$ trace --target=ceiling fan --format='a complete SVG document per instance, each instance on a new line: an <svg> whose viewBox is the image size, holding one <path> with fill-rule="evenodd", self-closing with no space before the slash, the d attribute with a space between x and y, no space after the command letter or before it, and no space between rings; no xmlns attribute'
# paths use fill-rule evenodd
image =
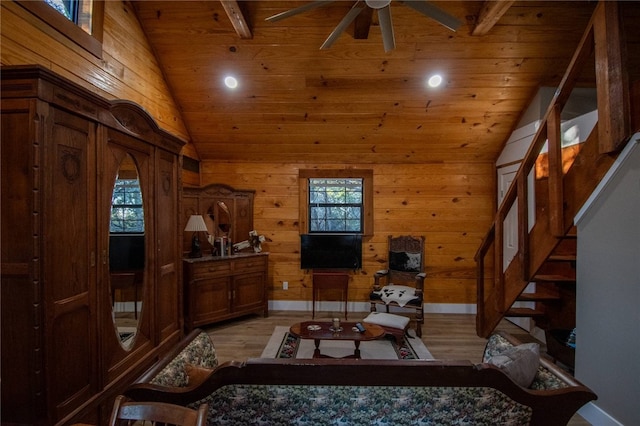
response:
<svg viewBox="0 0 640 426"><path fill-rule="evenodd" d="M382 34L385 53L395 48L395 40L390 8L391 0L357 0L350 10L338 24L319 49L328 49L366 7L377 10L379 23ZM427 0L414 0L412 1L401 1L399 2L435 20L444 26L455 32L461 25L461 21L440 9L428 3ZM320 0L313 1L299 7L288 10L266 18L266 21L275 22L334 2L332 0Z"/></svg>

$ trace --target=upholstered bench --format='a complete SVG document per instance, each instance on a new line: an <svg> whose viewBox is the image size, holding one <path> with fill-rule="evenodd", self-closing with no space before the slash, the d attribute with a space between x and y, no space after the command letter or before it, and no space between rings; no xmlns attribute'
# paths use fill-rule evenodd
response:
<svg viewBox="0 0 640 426"><path fill-rule="evenodd" d="M404 336L407 332L410 320L409 318L404 316L381 312L371 312L367 317L363 319L363 322L377 325L383 328L387 334L392 335L398 344L401 344Z"/></svg>

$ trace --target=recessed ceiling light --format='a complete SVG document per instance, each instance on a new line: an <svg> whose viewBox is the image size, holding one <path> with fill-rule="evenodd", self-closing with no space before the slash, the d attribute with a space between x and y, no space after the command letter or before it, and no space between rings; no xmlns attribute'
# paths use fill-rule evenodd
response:
<svg viewBox="0 0 640 426"><path fill-rule="evenodd" d="M442 78L439 74L435 74L428 79L428 86L434 88L440 86L440 85L442 82Z"/></svg>
<svg viewBox="0 0 640 426"><path fill-rule="evenodd" d="M227 87L231 89L233 89L237 88L238 84L238 82L236 78L231 76L227 76L226 78L225 76L224 82Z"/></svg>

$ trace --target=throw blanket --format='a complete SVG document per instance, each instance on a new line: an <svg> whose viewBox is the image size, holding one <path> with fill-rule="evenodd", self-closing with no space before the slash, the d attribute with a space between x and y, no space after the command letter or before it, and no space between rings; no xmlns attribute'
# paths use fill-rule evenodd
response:
<svg viewBox="0 0 640 426"><path fill-rule="evenodd" d="M409 302L415 298L415 289L411 287L399 285L388 285L383 287L380 291L375 293L380 295L382 300L387 304L391 302L396 302L399 306L403 307Z"/></svg>

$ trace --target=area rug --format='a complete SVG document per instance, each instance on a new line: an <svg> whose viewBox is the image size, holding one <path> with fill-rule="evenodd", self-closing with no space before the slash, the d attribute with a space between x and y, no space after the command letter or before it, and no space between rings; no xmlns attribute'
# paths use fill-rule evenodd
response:
<svg viewBox="0 0 640 426"><path fill-rule="evenodd" d="M415 336L413 330L409 330L410 337L405 336L403 343L399 346L389 335L377 340L360 342L361 359L400 359L404 360L419 359L433 359L433 357L421 340ZM315 348L313 339L300 339L290 334L288 326L276 326L270 339L262 353L261 358L286 358L311 359ZM354 341L320 341L320 351L324 355L338 358L354 354Z"/></svg>

